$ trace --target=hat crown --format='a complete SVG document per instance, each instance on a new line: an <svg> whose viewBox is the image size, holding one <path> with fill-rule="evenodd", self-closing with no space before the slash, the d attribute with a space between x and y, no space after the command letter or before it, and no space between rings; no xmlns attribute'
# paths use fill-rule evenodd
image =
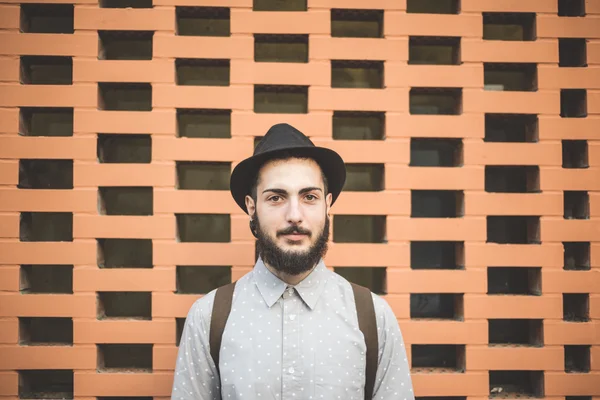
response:
<svg viewBox="0 0 600 400"><path fill-rule="evenodd" d="M295 148L300 147L314 147L313 142L305 135L297 129L286 123L282 123L273 125L257 145L254 151L254 155L256 155L267 151L280 150L293 147Z"/></svg>

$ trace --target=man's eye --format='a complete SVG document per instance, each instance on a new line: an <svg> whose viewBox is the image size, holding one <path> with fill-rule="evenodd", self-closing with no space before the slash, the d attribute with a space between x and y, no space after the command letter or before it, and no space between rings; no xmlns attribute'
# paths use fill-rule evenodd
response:
<svg viewBox="0 0 600 400"><path fill-rule="evenodd" d="M273 196L269 198L269 201L276 201L280 199L280 196Z"/></svg>
<svg viewBox="0 0 600 400"><path fill-rule="evenodd" d="M306 196L307 200L312 201L312 200L316 200L316 196L311 194L310 194Z"/></svg>

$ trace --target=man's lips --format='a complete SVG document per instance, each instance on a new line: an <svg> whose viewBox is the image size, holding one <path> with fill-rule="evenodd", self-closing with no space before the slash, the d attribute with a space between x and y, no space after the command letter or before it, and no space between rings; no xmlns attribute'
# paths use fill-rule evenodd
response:
<svg viewBox="0 0 600 400"><path fill-rule="evenodd" d="M308 235L304 234L301 234L295 233L293 234L287 234L281 235L284 237L288 239L295 240L300 240L306 237Z"/></svg>

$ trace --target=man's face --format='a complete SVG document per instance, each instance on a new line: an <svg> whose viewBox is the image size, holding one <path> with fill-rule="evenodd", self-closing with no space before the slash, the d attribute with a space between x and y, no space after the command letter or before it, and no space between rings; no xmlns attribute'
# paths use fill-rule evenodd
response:
<svg viewBox="0 0 600 400"><path fill-rule="evenodd" d="M256 193L257 197L255 205L250 195L246 197L246 205L256 224L259 249L264 260L275 269L294 275L309 270L325 254L329 232L329 221L327 215L330 209L332 194L324 195L324 187L321 170L315 161L306 159L289 159L269 162L259 171L259 180Z"/></svg>

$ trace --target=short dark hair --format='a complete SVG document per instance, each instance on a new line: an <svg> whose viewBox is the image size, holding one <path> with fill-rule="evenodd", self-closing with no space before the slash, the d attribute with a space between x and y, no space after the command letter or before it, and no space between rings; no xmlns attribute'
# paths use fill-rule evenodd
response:
<svg viewBox="0 0 600 400"><path fill-rule="evenodd" d="M259 168L259 169L266 163L272 161L276 161L287 160L292 158L305 159L312 159L312 158L301 155L296 154L288 151L284 151L270 158L263 163ZM250 195L256 205L257 199L257 189L259 178L259 171L255 176L254 175L249 195ZM323 181L324 189L324 195L328 195L328 181L326 176L321 167L321 173Z"/></svg>

